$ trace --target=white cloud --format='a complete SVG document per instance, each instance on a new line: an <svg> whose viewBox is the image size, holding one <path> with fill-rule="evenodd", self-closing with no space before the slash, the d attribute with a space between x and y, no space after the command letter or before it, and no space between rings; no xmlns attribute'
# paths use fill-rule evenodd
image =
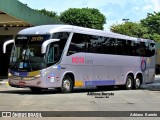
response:
<svg viewBox="0 0 160 120"><path fill-rule="evenodd" d="M137 6L133 8L134 10L139 11L141 9Z"/></svg>
<svg viewBox="0 0 160 120"><path fill-rule="evenodd" d="M160 12L160 0L151 0L154 6L154 11L158 12L159 10Z"/></svg>
<svg viewBox="0 0 160 120"><path fill-rule="evenodd" d="M147 5L143 7L142 6L142 11L146 11L154 8L153 7L152 5Z"/></svg>

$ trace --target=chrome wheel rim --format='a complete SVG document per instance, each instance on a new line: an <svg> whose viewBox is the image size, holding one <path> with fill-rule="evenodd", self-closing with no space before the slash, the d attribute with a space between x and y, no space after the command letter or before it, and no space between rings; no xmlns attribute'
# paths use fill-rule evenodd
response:
<svg viewBox="0 0 160 120"><path fill-rule="evenodd" d="M70 83L67 79L63 81L63 88L67 89L65 90L70 90Z"/></svg>
<svg viewBox="0 0 160 120"><path fill-rule="evenodd" d="M135 83L137 88L141 87L140 86L140 79L138 78L137 77Z"/></svg>
<svg viewBox="0 0 160 120"><path fill-rule="evenodd" d="M127 87L130 88L131 88L132 84L132 79L130 78L128 78L127 83Z"/></svg>

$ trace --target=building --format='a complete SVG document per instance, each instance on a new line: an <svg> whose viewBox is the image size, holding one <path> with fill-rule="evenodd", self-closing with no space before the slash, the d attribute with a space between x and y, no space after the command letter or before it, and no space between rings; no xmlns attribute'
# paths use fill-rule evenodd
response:
<svg viewBox="0 0 160 120"><path fill-rule="evenodd" d="M44 15L30 8L26 5L16 0L1 0L0 7L0 78L6 78L8 69L9 58L12 46L13 45L9 45L7 48L7 54L3 54L2 49L3 43L7 40L12 39L16 36L17 32L25 28L39 25L52 24L57 24L62 23L62 22Z"/></svg>

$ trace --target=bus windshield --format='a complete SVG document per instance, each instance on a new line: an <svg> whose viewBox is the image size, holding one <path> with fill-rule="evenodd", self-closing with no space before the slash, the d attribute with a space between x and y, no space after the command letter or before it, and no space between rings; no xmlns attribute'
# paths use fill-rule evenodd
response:
<svg viewBox="0 0 160 120"><path fill-rule="evenodd" d="M38 70L43 69L59 62L61 57L67 40L69 36L69 33L63 32L59 32L57 33L53 33L51 37L51 35L18 35L15 40L15 45L12 49L10 60L10 64L9 65L10 69L12 69L18 71L34 71ZM54 42L48 45L46 53L44 54L41 53L41 48L44 41L48 40L51 39L59 39L59 41Z"/></svg>
<svg viewBox="0 0 160 120"><path fill-rule="evenodd" d="M17 36L15 40L15 45L12 49L10 60L9 68L19 71L33 71L42 69L46 67L44 56L44 54L41 54L41 46L44 41L49 39L50 37L50 35L38 35L34 36Z"/></svg>

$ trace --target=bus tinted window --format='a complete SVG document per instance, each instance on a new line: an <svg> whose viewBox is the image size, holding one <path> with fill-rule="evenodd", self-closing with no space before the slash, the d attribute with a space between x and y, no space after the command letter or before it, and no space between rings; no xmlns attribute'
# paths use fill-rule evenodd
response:
<svg viewBox="0 0 160 120"><path fill-rule="evenodd" d="M95 53L103 53L104 50L103 49L102 45L105 41L104 42L104 37L96 36L90 36L90 45L92 46L92 50L90 50L90 52Z"/></svg>
<svg viewBox="0 0 160 120"><path fill-rule="evenodd" d="M116 42L116 39L114 38L109 38L105 37L105 48L106 46L105 54L115 54L116 47L115 49Z"/></svg>
<svg viewBox="0 0 160 120"><path fill-rule="evenodd" d="M87 36L82 34L75 33L72 38L69 48L67 56L68 55L75 54L75 53L82 52L86 52L86 42Z"/></svg>
<svg viewBox="0 0 160 120"><path fill-rule="evenodd" d="M149 56L154 56L155 54L155 44L154 43L150 43L149 46Z"/></svg>
<svg viewBox="0 0 160 120"><path fill-rule="evenodd" d="M127 50L126 45L127 47L126 42L126 40L118 39L117 38L116 45L116 54L121 55L127 55Z"/></svg>
<svg viewBox="0 0 160 120"><path fill-rule="evenodd" d="M137 49L138 50L137 46L137 42L129 40L127 40L126 43L126 55L133 56L139 56Z"/></svg>
<svg viewBox="0 0 160 120"><path fill-rule="evenodd" d="M155 54L155 50L154 43L142 42L135 41L123 39L119 39L106 37L101 36L89 35L82 34L76 33L74 33L73 38L72 38L68 53L68 55L80 52L96 53L103 54L110 54L121 55L134 56L138 56L149 57L154 55Z"/></svg>

